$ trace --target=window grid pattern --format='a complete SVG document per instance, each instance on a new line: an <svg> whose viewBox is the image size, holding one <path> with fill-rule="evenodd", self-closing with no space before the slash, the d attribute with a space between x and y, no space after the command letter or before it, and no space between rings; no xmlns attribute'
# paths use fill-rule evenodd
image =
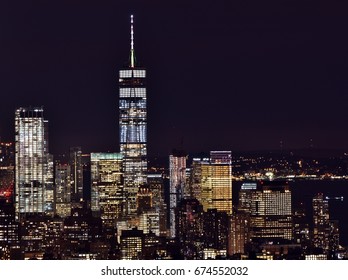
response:
<svg viewBox="0 0 348 280"><path fill-rule="evenodd" d="M145 84L146 73L146 69L131 68L133 69L122 69L119 73L119 124L120 152L123 157L124 186L123 199L125 202L125 214L128 215L136 214L137 209L136 198L139 186L147 182L147 169L147 95Z"/></svg>
<svg viewBox="0 0 348 280"><path fill-rule="evenodd" d="M122 168L122 156L117 153L91 153L91 208L94 214L101 217L104 226L111 228L115 228L115 220L120 218L122 214L123 195Z"/></svg>
<svg viewBox="0 0 348 280"><path fill-rule="evenodd" d="M30 109L30 110L21 108L16 111L15 122L16 135L15 139L16 155L15 159L16 163L16 198L15 196L17 219L20 213L39 213L44 212L44 184L46 164L46 158L47 142L45 139L45 122L43 118L42 109Z"/></svg>

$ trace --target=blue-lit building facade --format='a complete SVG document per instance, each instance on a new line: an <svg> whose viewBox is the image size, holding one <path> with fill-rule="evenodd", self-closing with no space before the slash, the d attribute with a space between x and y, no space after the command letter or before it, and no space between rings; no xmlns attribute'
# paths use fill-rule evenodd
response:
<svg viewBox="0 0 348 280"><path fill-rule="evenodd" d="M126 203L125 215L131 215L135 214L137 210L136 201L136 197L139 186L143 185L147 180L146 174L147 170L147 114L146 79L146 70L136 66L134 50L133 29L133 15L131 18L131 41L130 62L128 67L124 68L119 71L119 124L120 152L123 157L124 185L124 192Z"/></svg>

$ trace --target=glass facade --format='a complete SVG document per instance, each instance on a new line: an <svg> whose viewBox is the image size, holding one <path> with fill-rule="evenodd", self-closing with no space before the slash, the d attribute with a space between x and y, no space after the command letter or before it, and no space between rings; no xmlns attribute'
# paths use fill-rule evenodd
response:
<svg viewBox="0 0 348 280"><path fill-rule="evenodd" d="M131 17L131 38L130 59L128 67L119 71L119 128L120 152L123 157L124 187L125 215L129 217L135 215L137 211L136 198L139 187L147 183L147 108L146 85L146 70L136 66L134 47L133 14Z"/></svg>
<svg viewBox="0 0 348 280"><path fill-rule="evenodd" d="M104 227L113 228L116 226L116 222L122 215L123 207L124 203L123 198L122 165L122 155L118 153L91 153L91 207L94 216L101 217Z"/></svg>
<svg viewBox="0 0 348 280"><path fill-rule="evenodd" d="M137 212L136 197L139 186L145 184L147 180L146 174L147 170L147 106L145 80L146 76L146 69L131 68L119 70L119 125L120 151L124 160L123 164L124 178L124 194L126 203L125 212L126 215L133 215Z"/></svg>
<svg viewBox="0 0 348 280"><path fill-rule="evenodd" d="M55 185L56 189L55 196L56 210L56 214L61 217L65 217L70 216L71 212L71 184L70 165L66 164L56 163L55 170Z"/></svg>
<svg viewBox="0 0 348 280"><path fill-rule="evenodd" d="M16 194L15 198L16 210L16 218L19 219L20 214L33 213L43 213L45 210L45 180L47 165L48 152L47 129L47 121L44 120L43 112L43 108L18 108L15 113L15 161L16 165L15 178L15 188Z"/></svg>
<svg viewBox="0 0 348 280"><path fill-rule="evenodd" d="M211 209L217 209L217 211L225 212L232 215L232 170L231 151L211 151L210 158L201 159L197 158L193 159L193 165L191 177L191 191L194 197L198 199L203 206L204 211Z"/></svg>
<svg viewBox="0 0 348 280"><path fill-rule="evenodd" d="M285 183L273 181L275 182L270 181L261 186L261 190L252 191L251 206L251 238L259 238L271 240L278 239L292 240L293 236L292 222L292 199L290 187Z"/></svg>
<svg viewBox="0 0 348 280"><path fill-rule="evenodd" d="M232 215L232 158L231 151L210 151L211 176L212 204L210 208L225 212Z"/></svg>

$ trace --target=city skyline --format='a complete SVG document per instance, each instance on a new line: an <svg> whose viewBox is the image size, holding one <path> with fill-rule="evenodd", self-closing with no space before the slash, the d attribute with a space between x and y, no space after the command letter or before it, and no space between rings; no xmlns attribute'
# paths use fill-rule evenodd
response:
<svg viewBox="0 0 348 280"><path fill-rule="evenodd" d="M127 65L128 49L125 43L129 38L127 20L131 14L135 14L139 65L146 65L148 78L148 117L149 125L148 154L165 156L182 143L188 152L196 152L214 150L256 150L279 149L282 141L284 149L310 147L347 149L348 134L343 128L347 119L344 109L347 87L343 73L347 66L347 40L340 35L345 22L343 10L337 2L326 7L319 5L312 9L303 6L302 1L294 1L289 4L265 2L261 4L251 1L249 6L239 3L227 3L219 1L213 5L203 1L180 6L180 2L169 2L165 5L157 0L147 6L139 1L115 4L108 3L95 5L86 0L82 6L72 3L60 6L48 3L36 6L26 3L19 7L7 2L1 12L0 31L1 44L0 49L2 81L0 90L6 97L1 106L0 134L2 141L14 141L13 111L20 106L43 106L47 117L50 121L50 146L53 154L65 153L72 146L81 146L83 151L90 152L118 151L117 103L118 87L117 71L123 65ZM258 16L256 10L262 12L265 16Z"/></svg>
<svg viewBox="0 0 348 280"><path fill-rule="evenodd" d="M294 96L280 107L282 101L269 99L266 107L259 101L266 97L263 86L272 84L286 86L282 81L268 76L272 63L265 67L265 75L244 77L252 84L257 78L263 81L260 85L237 87L238 75L229 79L234 70L227 65L216 63L199 68L186 80L191 65L172 60L168 55L168 66L177 76L166 79L161 71L153 76L148 72L162 70L154 53L160 54L162 42L151 51L140 42L145 40L150 47L155 41L146 35L147 25L131 13L128 17L128 62L123 66L118 64L116 75L116 104L107 100L102 89L98 94L100 104L93 102L90 94L93 90L86 82L84 96L64 95L71 90L50 97L55 106L48 109L44 96L39 92L27 99L25 93L33 88L33 84L25 85L19 102L40 97L41 105L18 106L14 112L15 142L0 142L0 259L109 260L235 259L336 260L348 259L348 224L343 209L347 207L345 185L348 179L348 152L324 155L327 151L317 149L315 139L310 138L309 150L289 151L286 139L280 139L277 151L267 148L268 152L234 153L230 140L244 141L244 147L255 142L259 149L265 148L262 135L271 135L270 130L278 125L288 132L295 126L297 130L310 119L317 117L310 106L306 112L310 115L305 118L299 104L305 103L304 95ZM95 75L90 70L93 63L80 72L66 69L70 74L76 74L76 94L82 93L79 81L94 82ZM57 73L60 84L45 79L49 73L42 71L40 89L48 85L47 92L66 87L64 73ZM208 14L214 18L216 9L208 12L209 5L203 2L193 19ZM113 126L119 133L111 138L112 130L108 129L110 119L103 120L105 111L114 112ZM215 46L215 41L190 54L193 64L201 52ZM62 133L55 123L55 108L59 108L59 122L64 130L74 129L72 134ZM188 44L178 45L188 51L199 41L193 32ZM110 139L118 141L118 148L102 151ZM93 15L105 12L110 3L90 11ZM267 111L273 122L267 125L262 118L262 113ZM200 23L183 20L186 31ZM236 30L232 31L221 44L225 49ZM235 94L236 88L247 94L252 88L258 91L246 96ZM163 86L169 90L162 95L165 101L155 94ZM208 32L225 22L224 18L215 25L206 25ZM109 111L106 106L99 110L97 105L110 104L114 109ZM51 147L58 149L68 145L61 155ZM304 138L304 133L293 133L293 137ZM251 133L242 135L239 125ZM239 109L245 117L234 118ZM40 54L36 62L42 63L45 56ZM213 53L209 53L202 62L209 61ZM226 57L223 62L234 61L235 57ZM196 85L194 93L188 94L192 85ZM94 143L92 148L86 150L86 143ZM165 164L162 157L152 158L162 153L166 158ZM38 9L53 8L52 3ZM313 104L318 95L309 97ZM85 2L82 11L91 7ZM173 102L170 92L179 99ZM207 108L200 107L206 98ZM247 98L249 103L242 102L241 96ZM81 141L86 128L89 133ZM291 76L298 83L298 74ZM91 75L86 81L83 73ZM151 59L140 60L149 54ZM223 33L214 33L216 39ZM290 112L289 108L295 105L296 109ZM333 142L338 139L329 134ZM248 52L248 58L256 58ZM248 125L254 120L254 128ZM106 128L105 134L98 131ZM83 45L89 47L90 40ZM161 130L150 130L158 126ZM231 51L226 49L222 56ZM40 16L33 21L40 22ZM291 122L284 122L290 116ZM273 138L267 138L268 145ZM124 12L121 8L120 19Z"/></svg>

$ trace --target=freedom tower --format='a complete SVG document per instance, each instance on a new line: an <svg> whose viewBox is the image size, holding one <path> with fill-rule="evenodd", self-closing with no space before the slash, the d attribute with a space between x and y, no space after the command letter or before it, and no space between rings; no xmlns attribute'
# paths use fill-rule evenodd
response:
<svg viewBox="0 0 348 280"><path fill-rule="evenodd" d="M123 188L125 206L123 211L126 216L130 216L137 213L136 197L140 186L146 183L147 179L147 112L146 89L145 85L146 79L146 70L136 66L136 61L134 49L134 39L133 16L131 14L131 33L130 56L128 67L124 68L119 71L119 122L120 152L123 156L124 190Z"/></svg>

